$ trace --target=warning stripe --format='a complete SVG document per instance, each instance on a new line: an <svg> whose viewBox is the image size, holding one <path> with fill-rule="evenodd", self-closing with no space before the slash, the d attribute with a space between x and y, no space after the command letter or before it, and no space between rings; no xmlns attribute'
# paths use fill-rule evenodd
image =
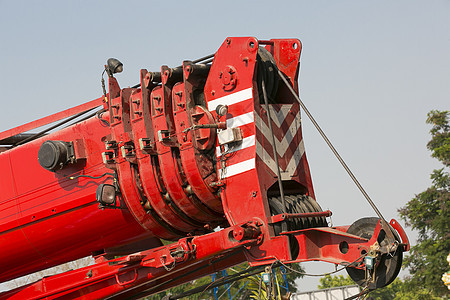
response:
<svg viewBox="0 0 450 300"><path fill-rule="evenodd" d="M209 111L214 111L218 105L227 105L229 106L252 98L253 96L252 88L251 87L238 92L237 92L212 100L208 102L208 107Z"/></svg>
<svg viewBox="0 0 450 300"><path fill-rule="evenodd" d="M239 144L235 146L230 149L228 146L229 145L224 145L224 149L225 153L230 153L248 148L255 145L255 135L251 135L251 136L244 138L243 137L242 143ZM222 154L220 147L221 146L217 146L216 149L216 153L217 157L220 157Z"/></svg>
<svg viewBox="0 0 450 300"><path fill-rule="evenodd" d="M226 178L239 174L255 169L255 158L250 158L252 159L247 160L231 165L230 165L223 169L219 169L219 178Z"/></svg>
<svg viewBox="0 0 450 300"><path fill-rule="evenodd" d="M254 116L254 112L252 111L247 113L231 118L226 120L227 129L228 128L234 128L242 126L248 124L253 123L255 119Z"/></svg>
<svg viewBox="0 0 450 300"><path fill-rule="evenodd" d="M253 90L251 87L213 100L208 102L208 108L210 111L214 111L218 105L225 105L229 106L229 110L234 114L240 114L231 118L227 118L226 122L227 128L241 128L243 134L248 131L246 125L255 123L253 96ZM244 136L242 142L230 149L227 144L223 146L225 153L230 153L246 149L247 151L242 152L239 156L233 158L227 161L226 167L222 169L219 168L219 178L225 178L240 174L255 168L255 161L254 154L252 158L244 160L245 161L236 162L234 158L238 160L248 158L251 156L247 153L255 144L256 138L252 130L251 136ZM219 146L216 146L216 154L218 158L223 154ZM229 164L230 160L235 162L233 164ZM251 151L254 153L254 149Z"/></svg>

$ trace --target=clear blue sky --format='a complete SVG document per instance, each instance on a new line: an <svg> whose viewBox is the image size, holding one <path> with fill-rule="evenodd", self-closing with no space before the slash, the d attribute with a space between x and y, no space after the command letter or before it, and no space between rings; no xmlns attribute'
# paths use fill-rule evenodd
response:
<svg viewBox="0 0 450 300"><path fill-rule="evenodd" d="M100 79L103 65L108 57L118 57L124 64L124 72L117 76L121 86L135 85L139 80L139 68L158 70L162 64L177 66L185 59L194 59L214 52L227 36L253 36L263 39L297 36L303 43L300 79L301 97L387 219L398 218L397 209L430 184L429 173L440 164L431 159L425 146L429 138L429 126L425 124L426 113L432 109L450 109L450 2L446 0L424 1L267 1L112 1L0 1L0 45L1 131L98 97L101 93ZM340 166L305 116L303 120L305 146L311 169L317 199L322 208L332 210L334 225L350 224L360 217L375 215ZM303 280L301 290L315 289L315 281ZM324 269L308 263L308 272L320 272Z"/></svg>

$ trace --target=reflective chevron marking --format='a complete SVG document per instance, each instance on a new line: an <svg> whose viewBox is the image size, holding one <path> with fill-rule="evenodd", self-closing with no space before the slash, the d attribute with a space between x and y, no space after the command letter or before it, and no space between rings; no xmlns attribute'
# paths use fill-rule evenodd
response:
<svg viewBox="0 0 450 300"><path fill-rule="evenodd" d="M274 105L269 105L270 114L272 119L273 134L275 138L275 143L277 155L274 159L272 149L272 134L267 123L262 119L260 115L255 114L255 124L258 131L263 135L264 139L256 141L256 153L261 160L273 173L277 174L275 159L278 159L282 180L288 180L294 175L297 168L301 162L302 157L305 151L303 140L298 140L302 137L300 133L301 127L300 112L291 105L279 105L277 109ZM264 110L266 105L262 105Z"/></svg>
<svg viewBox="0 0 450 300"><path fill-rule="evenodd" d="M270 112L272 119L277 126L280 127L286 118L292 107L292 105L285 105L281 106L281 109L277 112L274 108L274 107L269 105ZM266 110L267 110L265 105L260 105Z"/></svg>
<svg viewBox="0 0 450 300"><path fill-rule="evenodd" d="M302 139L298 145L291 145L299 135L301 129L300 122L300 112L296 109L292 111L293 104L286 104L284 105L279 105L278 110L273 105L269 105L268 109L270 110L274 132L277 151L277 159L281 159L280 164L282 179L289 179L295 172L300 163L305 150ZM266 145L266 150L261 143L265 144L267 142L257 141L254 134L243 139L242 142L229 149L227 144L223 147L225 152L230 153L256 146L256 153L272 172L277 173L275 161L272 157L273 153L268 153L271 148L270 143ZM257 129L264 137L268 141L272 140L272 134L268 126L258 114L252 111L226 120L227 128L234 128L253 123L255 123ZM218 105L233 105L251 99L253 96L252 88L248 88L223 97L221 97L208 102L208 109L211 111L215 110ZM219 174L220 178L227 178L250 170L255 168L255 158L229 165L222 169L219 168ZM216 147L216 154L219 158L222 154L220 147ZM265 105L261 106L266 109Z"/></svg>
<svg viewBox="0 0 450 300"><path fill-rule="evenodd" d="M237 92L233 93L229 95L218 98L208 102L208 107L209 111L214 111L219 104L226 105L230 105L238 103L242 101L250 99L253 97L252 88L247 88L247 89Z"/></svg>
<svg viewBox="0 0 450 300"><path fill-rule="evenodd" d="M282 180L288 180L292 177L300 162L301 158L305 152L304 145L303 141L301 141L293 155L290 160L285 170L281 169L280 171ZM277 174L276 165L275 160L271 157L260 143L256 141L256 153L260 158L269 168L274 174Z"/></svg>
<svg viewBox="0 0 450 300"><path fill-rule="evenodd" d="M297 113L294 120L290 125L289 128L280 141L278 139L276 135L275 141L277 152L280 157L284 156L290 144L294 138L300 128L300 124L295 120L300 120L300 113ZM261 133L262 132L265 137L268 141L271 141L271 133L269 128L266 124L260 117L257 113L255 116L255 124ZM271 109L271 115L274 122L280 128L284 120L279 117L284 116L288 114L278 114L274 116ZM273 129L276 130L276 128Z"/></svg>

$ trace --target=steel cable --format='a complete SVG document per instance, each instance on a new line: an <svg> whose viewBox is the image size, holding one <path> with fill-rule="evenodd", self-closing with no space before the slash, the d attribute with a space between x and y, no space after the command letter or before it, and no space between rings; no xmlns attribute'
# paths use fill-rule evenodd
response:
<svg viewBox="0 0 450 300"><path fill-rule="evenodd" d="M327 144L333 153L346 171L361 192L369 203L380 219L386 222L380 211L378 209L365 190L359 182L345 162L335 148L311 114L305 105L290 84L283 73L279 69L278 71L279 75L294 97L297 100L304 111L313 124Z"/></svg>

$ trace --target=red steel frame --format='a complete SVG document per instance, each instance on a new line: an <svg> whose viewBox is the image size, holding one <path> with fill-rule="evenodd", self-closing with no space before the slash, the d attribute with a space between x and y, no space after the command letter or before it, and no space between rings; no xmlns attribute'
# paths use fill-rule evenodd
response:
<svg viewBox="0 0 450 300"><path fill-rule="evenodd" d="M269 207L269 199L276 191L277 177L273 162L278 161L282 180L287 192L315 197L302 139L298 104L282 84L278 87L276 104L261 105L257 76L258 48L263 45L272 55L276 64L297 90L301 42L296 39L277 39L262 41L252 37L227 38L216 53L211 66L184 62L182 67L173 69L163 65L159 74L141 70L141 88L120 88L115 78L110 76L107 102L103 97L46 118L0 133L0 140L103 104L105 110L103 114L12 149L0 153L0 165L2 172L0 207L0 248L8 253L0 261L4 275L0 276L2 281L91 254L99 255L95 265L46 278L34 283L0 294L0 299L90 299L136 297L154 293L245 261L254 266L276 262L291 263L316 260L345 265L359 260L375 243L381 228L378 223L370 240L346 233L347 227L321 227L276 233L273 225L291 219L329 216L331 212L290 213L274 214ZM40 145L46 140L73 141L78 162L51 173L38 165L36 158ZM114 184L116 180L120 188L115 208L98 210L94 194L100 183ZM225 126L241 131L242 143L229 148L216 142L217 129ZM409 245L405 232L393 219L391 225L401 238L401 250L408 251ZM116 173L117 179L109 177L69 179L75 175L97 176L112 171ZM117 248L129 245L122 258L110 259ZM269 139L268 122L271 122L276 140L276 152ZM217 105L226 105L228 109L226 116L216 115ZM163 247L159 239L176 241ZM211 231L216 225L225 229L215 232ZM342 251L342 244L349 246Z"/></svg>

